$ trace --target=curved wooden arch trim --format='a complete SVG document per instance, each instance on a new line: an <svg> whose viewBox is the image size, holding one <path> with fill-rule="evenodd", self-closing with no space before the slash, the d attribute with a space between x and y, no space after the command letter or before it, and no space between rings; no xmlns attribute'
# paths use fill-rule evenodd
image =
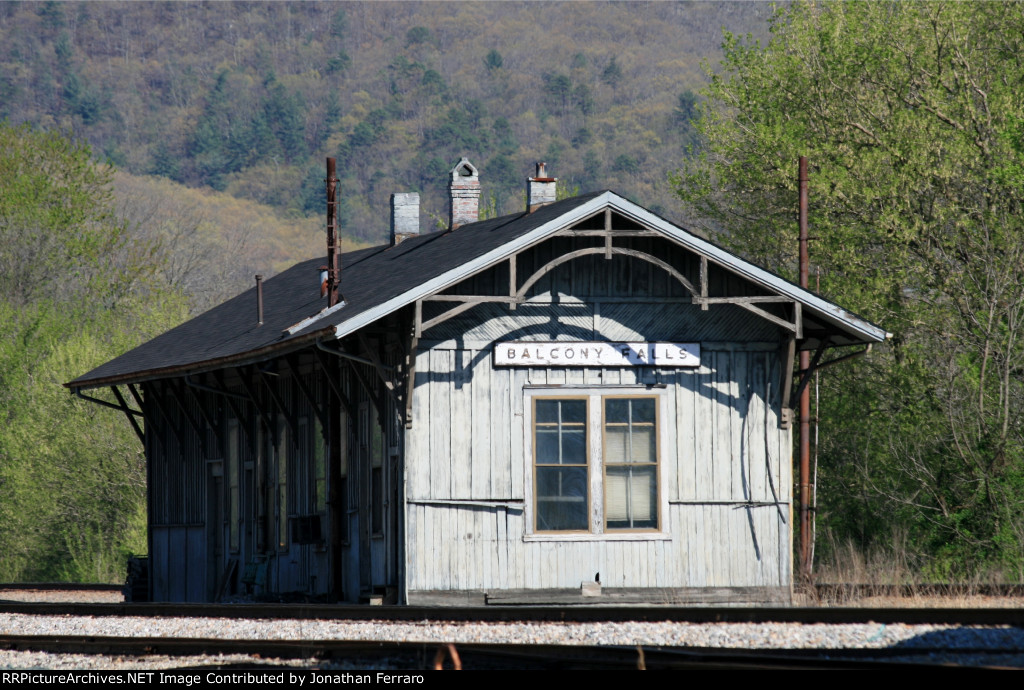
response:
<svg viewBox="0 0 1024 690"><path fill-rule="evenodd" d="M516 293L516 300L522 299L530 288L546 274L559 265L583 256L595 254L606 255L607 247L593 247L578 250L565 254L549 262L533 274ZM664 261L644 252L620 247L610 247L611 254L619 254L646 261L664 270L681 284L695 297L699 296L698 292L690 281L688 280L672 266Z"/></svg>

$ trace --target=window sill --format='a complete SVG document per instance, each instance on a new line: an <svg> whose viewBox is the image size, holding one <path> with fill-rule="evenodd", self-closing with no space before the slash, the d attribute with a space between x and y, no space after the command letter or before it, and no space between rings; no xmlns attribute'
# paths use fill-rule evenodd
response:
<svg viewBox="0 0 1024 690"><path fill-rule="evenodd" d="M523 542L572 542L577 541L581 542L614 541L668 541L672 540L672 535L661 532L624 532L620 533L568 533L564 534L548 533L542 533L528 534L523 537Z"/></svg>

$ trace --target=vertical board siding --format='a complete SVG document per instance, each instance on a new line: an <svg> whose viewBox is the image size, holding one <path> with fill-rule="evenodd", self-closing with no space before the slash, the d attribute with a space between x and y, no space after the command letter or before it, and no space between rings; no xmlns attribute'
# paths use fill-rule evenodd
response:
<svg viewBox="0 0 1024 690"><path fill-rule="evenodd" d="M207 555L206 532L205 526L199 526L185 528L186 550L187 557L186 562L187 568L185 572L186 584L186 601L195 602L202 602L207 600L207 569L213 565L207 562Z"/></svg>
<svg viewBox="0 0 1024 690"><path fill-rule="evenodd" d="M427 418L431 427L430 438L430 474L429 497L437 499L444 498L451 498L451 427L450 400L452 387L450 378L452 370L453 352L446 350L433 350L430 354L431 364L430 368L431 372L429 389L430 407Z"/></svg>
<svg viewBox="0 0 1024 690"><path fill-rule="evenodd" d="M173 579L168 561L169 547L169 528L150 526L150 536L152 552L151 557L151 571L153 599L157 601L170 601L169 583Z"/></svg>
<svg viewBox="0 0 1024 690"><path fill-rule="evenodd" d="M750 353L749 378L750 384L747 389L747 415L744 432L744 441L748 449L748 469L750 480L750 493L753 501L765 501L770 499L770 492L766 489L770 458L768 447L769 440L764 408L766 384L764 365L765 353Z"/></svg>
<svg viewBox="0 0 1024 690"><path fill-rule="evenodd" d="M675 493L669 500L694 500L696 495L697 474L696 449L697 423L696 404L698 373L681 372L677 375L675 416L676 446L677 444Z"/></svg>
<svg viewBox="0 0 1024 690"><path fill-rule="evenodd" d="M732 305L717 305L706 311L690 304L600 302L602 297L687 297L687 291L662 271L640 260L591 256L564 265L540 279L517 310L484 303L429 330L417 355L412 427L406 437L407 590L420 591L574 588L599 576L608 587L787 586L790 580L791 431L780 429L782 356L762 344L777 341L778 328ZM532 464L524 454L533 411L523 406L525 386L626 386L664 384L663 403L660 466L664 534L652 539L555 541L530 539L530 507L525 505ZM702 342L701 366L693 369L493 367L490 344L502 340L677 340ZM520 284L554 257L598 242L593 238L559 238L520 253L517 268ZM616 242L666 259L698 285L699 260L691 252L658 238L635 238ZM763 294L759 289L711 264L709 280L711 295ZM504 292L508 267L503 263L476 277L471 293Z"/></svg>
<svg viewBox="0 0 1024 690"><path fill-rule="evenodd" d="M473 376L468 377L468 384L471 388L471 399L472 421L469 427L472 431L470 439L472 444L470 451L471 471L471 484L468 492L469 496L498 496L492 490L491 480L493 475L490 426L492 419L490 391L491 373L491 359L488 351L472 351L468 353ZM464 423L463 430L468 427Z"/></svg>
<svg viewBox="0 0 1024 690"><path fill-rule="evenodd" d="M413 403L414 419L431 421L412 425L407 451L409 540L409 590L470 590L577 587L599 572L606 587L786 586L789 575L789 506L756 505L790 500L787 461L788 432L778 429L778 378L780 370L777 353L736 349L704 350L700 367L694 370L612 369L522 369L493 367L489 349L446 350L440 348L421 352L416 362L421 384ZM665 423L675 426L663 433L661 484L671 503L663 520L670 539L570 542L525 540L527 509L456 504L460 501L525 500L524 480L531 467L522 452L531 410L524 409L523 388L527 385L604 385L663 384L672 388L662 411Z"/></svg>
<svg viewBox="0 0 1024 690"><path fill-rule="evenodd" d="M489 385L490 408L491 414L489 422L491 431L490 438L491 460L492 466L490 495L497 499L511 498L515 495L514 484L512 477L512 451L513 417L511 403L511 371L488 369L492 376Z"/></svg>
<svg viewBox="0 0 1024 690"><path fill-rule="evenodd" d="M409 590L485 590L545 588L575 588L599 575L606 587L726 587L785 586L788 582L788 527L774 507L750 507L672 504L668 518L674 535L668 540L625 541L527 542L507 536L522 533L506 526L517 521L517 514L500 509L422 505L410 506L410 521L415 524L434 523L435 533L444 536L435 543L435 556L409 575Z"/></svg>
<svg viewBox="0 0 1024 690"><path fill-rule="evenodd" d="M190 565L188 557L187 540L187 533L185 528L178 526L167 529L167 566L168 570L167 583L167 601L176 602L187 602L188 569Z"/></svg>
<svg viewBox="0 0 1024 690"><path fill-rule="evenodd" d="M421 498L429 496L430 469L429 456L431 424L430 405L430 367L431 355L430 351L419 351L417 355L415 365L416 391L412 399L412 428L407 431L405 473L407 498Z"/></svg>
<svg viewBox="0 0 1024 690"><path fill-rule="evenodd" d="M457 350L452 353L452 364L454 368L449 395L450 405L449 425L451 467L450 476L451 487L449 497L460 498L473 496L471 492L473 467L471 452L471 432L473 426L472 383L468 372L471 365L472 351ZM444 421L443 417L437 420L443 425ZM437 418L436 414L432 420Z"/></svg>

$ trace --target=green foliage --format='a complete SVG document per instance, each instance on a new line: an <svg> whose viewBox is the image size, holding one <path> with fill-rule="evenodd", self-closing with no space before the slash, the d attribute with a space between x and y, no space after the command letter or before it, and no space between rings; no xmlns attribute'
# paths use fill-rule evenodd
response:
<svg viewBox="0 0 1024 690"><path fill-rule="evenodd" d="M153 282L152 247L137 242L114 213L109 187L112 171L91 161L89 148L54 133L0 124L0 273L0 447L0 581L65 579L113 582L123 577L124 556L130 551L145 552L144 471L141 446L123 418L97 413L94 406L70 395L61 385L183 318L183 300Z"/></svg>
<svg viewBox="0 0 1024 690"><path fill-rule="evenodd" d="M340 38L344 36L348 28L348 20L344 9L339 8L334 14L330 21L330 33L332 37Z"/></svg>
<svg viewBox="0 0 1024 690"><path fill-rule="evenodd" d="M687 90L678 95L678 103L672 115L675 126L689 149L695 148L699 141L699 133L695 125L699 117L699 97L692 90Z"/></svg>
<svg viewBox="0 0 1024 690"><path fill-rule="evenodd" d="M332 74L345 71L351 65L351 58L344 50L340 50L336 55L330 58L327 63L327 71Z"/></svg>
<svg viewBox="0 0 1024 690"><path fill-rule="evenodd" d="M432 38L428 28L421 26L414 26L407 31L406 36L406 45L412 45L426 43Z"/></svg>
<svg viewBox="0 0 1024 690"><path fill-rule="evenodd" d="M493 196L495 200L491 203L495 211L494 216L514 211L508 204L503 205L498 199L515 195L522 185L522 176L507 155L499 153L481 168L481 174L486 174L488 180L492 180L496 190Z"/></svg>
<svg viewBox="0 0 1024 690"><path fill-rule="evenodd" d="M115 224L109 210L111 171L90 161L88 148L54 132L37 132L25 124L17 128L0 122L0 238L0 295L13 306L23 306L48 297L66 301L81 299L86 294L106 300L119 299L125 275L110 259L125 253L125 230Z"/></svg>
<svg viewBox="0 0 1024 690"><path fill-rule="evenodd" d="M768 5L688 4L557 3L541 7L518 3L423 3L414 12L391 3L275 3L4 4L0 16L0 117L69 131L118 161L131 175L156 174L193 187L208 187L273 206L282 215L310 208L297 184L327 156L337 157L346 179L352 233L380 242L387 232L387 196L408 186L421 192L425 213L446 214L445 175L428 178L419 160L443 159L445 172L463 154L479 166L503 154L521 178L559 142L574 142L562 151L554 174L565 180L589 179L587 188L614 187L650 205L671 206L671 190L663 183L666 171L677 166L689 143L671 118L678 92L703 85L699 59L719 55L717 29L723 25L760 31ZM639 175L622 174L610 165L620 153L640 159L643 151L648 156ZM501 208L518 208L519 187L499 194ZM559 72L554 94L546 94L540 74ZM602 165L583 171L583 156L592 149ZM379 123L367 119L376 110L388 115Z"/></svg>
<svg viewBox="0 0 1024 690"><path fill-rule="evenodd" d="M634 157L626 154L622 154L617 156L612 165L612 169L618 172L629 174L635 174L639 173L640 167L640 162Z"/></svg>
<svg viewBox="0 0 1024 690"><path fill-rule="evenodd" d="M595 103L595 99L592 91L587 84L579 84L573 88L572 93L573 103L583 115L589 115L594 111Z"/></svg>
<svg viewBox="0 0 1024 690"><path fill-rule="evenodd" d="M0 404L6 421L0 436L0 546L6 555L0 564L0 581L68 580L94 582L118 582L124 575L125 558L129 552L145 553L145 475L141 444L124 422L114 414L97 414L93 404L75 398L60 384L103 362L118 350L137 343L137 334L124 334L125 323L111 313L69 328L70 313L45 302L15 311L8 304L0 304L0 322L5 326L0 338L0 366L4 371L4 396Z"/></svg>
<svg viewBox="0 0 1024 690"><path fill-rule="evenodd" d="M220 191L226 187L228 175L266 161L289 162L305 157L303 110L304 104L301 95L292 93L271 73L258 85L247 75L225 69L220 71L195 128L190 149L193 159L194 173L203 182Z"/></svg>
<svg viewBox="0 0 1024 690"><path fill-rule="evenodd" d="M549 102L553 104L555 107L563 110L567 107L572 89L572 83L570 78L566 75L559 73L546 73L542 75L542 79L544 86L544 91L550 98Z"/></svg>
<svg viewBox="0 0 1024 690"><path fill-rule="evenodd" d="M806 154L811 164L812 269L820 269L822 293L894 331L892 342L868 360L822 376L821 519L841 538L884 541L894 528L909 532L921 565L949 578L991 568L1017 580L1024 576L1024 495L1020 492L1024 458L1024 380L1018 363L1024 355L1024 225L1022 214L1020 124L1024 109L1018 94L1024 68L1018 57L1024 41L1024 7L1016 3L800 3L778 10L766 46L726 34L724 69L712 78L698 128L706 149L673 180L691 214L708 220L706 227L724 242L792 278L795 273L796 160Z"/></svg>
<svg viewBox="0 0 1024 690"><path fill-rule="evenodd" d="M617 56L613 55L609 63L602 72L601 77L602 81L613 88L617 88L623 77L623 72L617 61Z"/></svg>
<svg viewBox="0 0 1024 690"><path fill-rule="evenodd" d="M500 53L495 49L491 49L487 54L484 60L485 65L488 70L500 69L503 64L503 59Z"/></svg>

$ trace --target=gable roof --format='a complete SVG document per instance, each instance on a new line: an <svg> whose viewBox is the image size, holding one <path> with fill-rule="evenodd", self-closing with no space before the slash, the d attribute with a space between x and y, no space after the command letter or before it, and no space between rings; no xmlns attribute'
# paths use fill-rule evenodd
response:
<svg viewBox="0 0 1024 690"><path fill-rule="evenodd" d="M455 230L414 236L395 246L378 246L341 255L341 304L326 310L326 298L321 298L317 272L325 260L321 257L301 262L264 283L264 324L257 324L255 287L64 385L78 389L148 380L250 362L306 347L314 341L342 338L417 300L436 293L528 247L607 208L660 233L726 269L774 293L801 303L805 317L825 323L844 335L844 344L879 342L889 335L881 328L844 309L689 232L608 190L554 202L531 213L519 213L465 225Z"/></svg>

